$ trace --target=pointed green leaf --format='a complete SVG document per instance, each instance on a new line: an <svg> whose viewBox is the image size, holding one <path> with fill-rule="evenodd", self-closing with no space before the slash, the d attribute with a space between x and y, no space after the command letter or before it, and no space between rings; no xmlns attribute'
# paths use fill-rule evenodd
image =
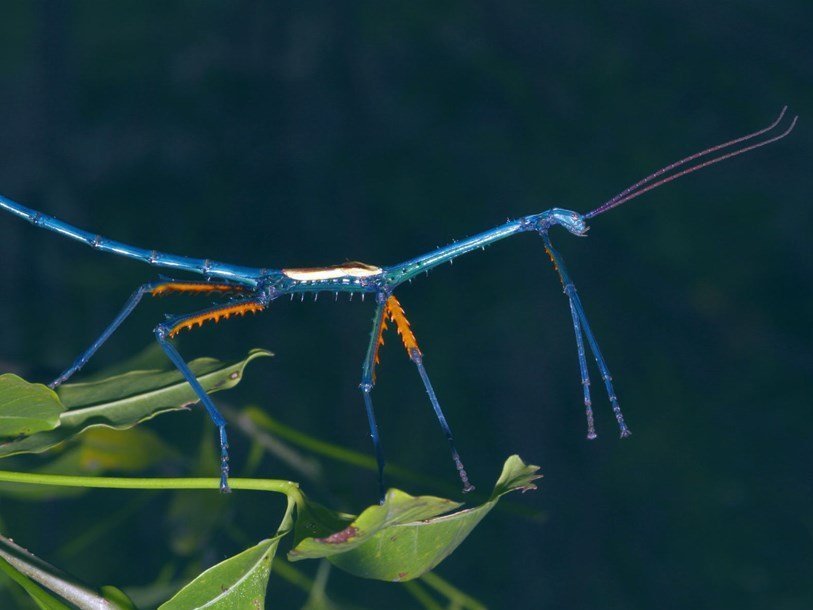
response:
<svg viewBox="0 0 813 610"><path fill-rule="evenodd" d="M68 410L59 414L59 427L29 436L0 442L0 457L23 453L40 453L91 427L102 426L118 429L126 429L162 413L185 408L198 401L196 395L177 369L133 371L90 382L67 384L59 388L59 397ZM244 368L254 359L273 355L265 350L255 349L243 360L231 363L224 363L211 358L202 358L190 362L190 367L204 388L209 393L234 387L241 380Z"/></svg>
<svg viewBox="0 0 813 610"><path fill-rule="evenodd" d="M137 608L130 598L121 590L113 586L108 585L100 587L100 592L103 598L112 604L118 610L138 610Z"/></svg>
<svg viewBox="0 0 813 610"><path fill-rule="evenodd" d="M206 570L178 592L174 597L161 606L157 610L194 610L206 608L213 610L247 610L265 608L265 595L272 564L279 542L292 529L295 500L289 496L286 510L275 537L264 540L252 547Z"/></svg>
<svg viewBox="0 0 813 610"><path fill-rule="evenodd" d="M258 544L206 570L159 608L159 610L190 610L206 608L221 610L243 610L256 608L260 609L265 608L265 595L272 563L279 541L284 533L273 538L262 541Z"/></svg>
<svg viewBox="0 0 813 610"><path fill-rule="evenodd" d="M45 430L51 430L59 425L59 416L66 409L60 402L55 392L43 384L32 384L13 374L2 374L0 378L0 437L26 436Z"/></svg>
<svg viewBox="0 0 813 610"><path fill-rule="evenodd" d="M325 532L322 537L308 537L301 540L288 554L289 560L329 557L347 552L367 542L379 531L401 524L430 519L460 507L460 503L431 496L415 497L396 489L391 489L387 492L384 504L368 507L354 520L342 529ZM323 516L315 519L311 517L312 522L320 525L326 522ZM314 515L312 507L308 516Z"/></svg>
<svg viewBox="0 0 813 610"><path fill-rule="evenodd" d="M389 490L383 505L369 507L349 525L329 535L302 539L288 554L290 560L325 557L338 567L356 576L391 581L411 580L431 570L454 551L496 504L501 496L511 491L536 489L533 481L538 478L536 466L527 465L517 456L511 456L506 462L489 500L477 507L446 514L460 506L457 502L428 496L414 497L398 490Z"/></svg>
<svg viewBox="0 0 813 610"><path fill-rule="evenodd" d="M89 374L82 373L82 382L93 382L117 375L137 370L142 371L159 371L168 369L166 354L157 342L152 341L143 349L130 357L115 363L110 364L103 369Z"/></svg>

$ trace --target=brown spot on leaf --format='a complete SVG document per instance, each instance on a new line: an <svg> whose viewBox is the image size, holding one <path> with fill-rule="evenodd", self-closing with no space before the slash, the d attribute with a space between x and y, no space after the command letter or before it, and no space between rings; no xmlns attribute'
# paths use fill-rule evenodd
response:
<svg viewBox="0 0 813 610"><path fill-rule="evenodd" d="M318 542L328 544L340 544L346 542L357 535L359 531L357 527L351 525L346 528L327 537L314 539Z"/></svg>

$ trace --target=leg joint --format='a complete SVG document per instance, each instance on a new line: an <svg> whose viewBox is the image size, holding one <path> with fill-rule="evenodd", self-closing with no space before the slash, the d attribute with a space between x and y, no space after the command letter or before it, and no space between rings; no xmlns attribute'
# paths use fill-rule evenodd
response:
<svg viewBox="0 0 813 610"><path fill-rule="evenodd" d="M160 323L154 328L154 333L159 342L165 342L170 335L171 331L171 327L165 323Z"/></svg>

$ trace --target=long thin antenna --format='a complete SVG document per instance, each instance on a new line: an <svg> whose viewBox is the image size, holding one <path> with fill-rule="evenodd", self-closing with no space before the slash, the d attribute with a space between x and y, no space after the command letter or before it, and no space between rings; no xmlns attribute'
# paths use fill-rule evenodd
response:
<svg viewBox="0 0 813 610"><path fill-rule="evenodd" d="M786 105L772 124L766 127L754 132L700 151L662 168L623 190L597 208L583 216L588 220L660 186L686 175L729 158L748 152L779 140L788 135L794 129L799 116L794 116L788 128L783 132L766 140L740 148L696 164L659 180L652 182L657 178L690 162L725 148L751 140L772 130L781 122L787 110Z"/></svg>
<svg viewBox="0 0 813 610"><path fill-rule="evenodd" d="M735 144L749 140L771 130L780 123L786 112L788 106L784 106L781 110L779 115L771 125L760 130L706 149L693 154L664 167L625 189L606 202L605 204L614 203L640 187L650 182L656 178L689 162Z"/></svg>

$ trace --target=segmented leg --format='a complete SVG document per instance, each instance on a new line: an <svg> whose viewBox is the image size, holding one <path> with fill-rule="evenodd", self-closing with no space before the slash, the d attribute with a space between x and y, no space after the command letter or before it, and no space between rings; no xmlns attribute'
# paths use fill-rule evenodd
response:
<svg viewBox="0 0 813 610"><path fill-rule="evenodd" d="M55 379L48 384L52 389L62 384L83 367L104 342L109 338L132 312L145 294L157 296L172 292L201 294L214 292L221 293L246 291L245 287L226 283L214 283L199 281L184 281L162 280L144 284L137 289L129 298L120 312L92 345L86 350L66 369Z"/></svg>
<svg viewBox="0 0 813 610"><path fill-rule="evenodd" d="M375 367L379 360L378 349L383 343L383 332L386 328L385 313L386 301L381 294L378 299L366 356L362 368L362 379L359 387L362 392L372 440L377 460L380 501L384 502L385 493L384 476L385 460L374 412L371 396L371 392L375 384Z"/></svg>
<svg viewBox="0 0 813 610"><path fill-rule="evenodd" d="M577 348L577 353L580 371L581 382L583 387L584 402L587 425L587 438L593 441L597 436L595 430L594 418L592 406L590 387L591 383L590 381L586 358L583 335L579 315L572 295L575 293L575 288L571 282L566 283L565 279L567 275L565 270L564 275L560 274L565 293L568 297ZM554 251L549 248L546 241L546 249L557 270L564 268L559 265L561 261L557 262Z"/></svg>
<svg viewBox="0 0 813 610"><path fill-rule="evenodd" d="M590 390L590 382L586 359L583 337L578 313L573 300L568 293L569 303L577 346L577 351L584 396L585 413L587 422L587 439L594 440L597 436L595 429Z"/></svg>
<svg viewBox="0 0 813 610"><path fill-rule="evenodd" d="M587 372L582 339L582 330L587 338L588 343L597 363L601 375L604 381L609 400L619 427L621 437L628 437L631 433L626 424L612 384L612 378L591 329L576 289L568 274L562 257L553 247L546 231L541 233L548 253L560 277L565 293L569 299L579 351L579 358L582 380L585 390L585 402L588 424L588 438L595 435Z"/></svg>
<svg viewBox="0 0 813 610"><path fill-rule="evenodd" d="M159 324L155 329L155 335L158 342L164 351L192 388L218 430L221 456L221 475L220 490L224 493L231 492L228 484L229 466L228 441L226 430L226 421L170 340L182 330L200 326L205 322L212 321L216 322L234 315L243 315L249 312L255 312L265 310L266 304L258 300L246 299L181 317Z"/></svg>
<svg viewBox="0 0 813 610"><path fill-rule="evenodd" d="M386 302L386 313L390 320L395 324L409 357L416 366L440 425L449 443L453 460L463 486L463 492L467 493L475 489L471 483L455 445L450 427L442 410L423 364L422 353L418 346L416 339L400 303L394 296L390 295Z"/></svg>

